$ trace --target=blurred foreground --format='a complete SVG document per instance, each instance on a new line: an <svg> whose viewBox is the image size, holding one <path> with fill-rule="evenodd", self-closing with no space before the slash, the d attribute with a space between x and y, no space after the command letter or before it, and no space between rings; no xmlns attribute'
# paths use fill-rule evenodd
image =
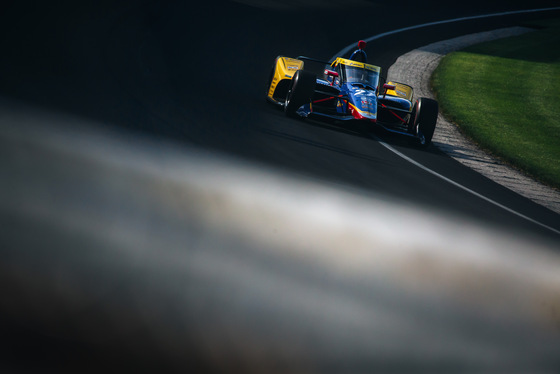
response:
<svg viewBox="0 0 560 374"><path fill-rule="evenodd" d="M124 133L104 132L101 125L76 117L35 110L7 100L1 101L0 218L2 222L0 276L3 295L0 307L1 371L28 371L97 372L103 370L257 372L479 371L524 372L552 371L560 366L560 257L553 243L511 235L470 221L421 210L386 197L277 172L210 153Z"/></svg>

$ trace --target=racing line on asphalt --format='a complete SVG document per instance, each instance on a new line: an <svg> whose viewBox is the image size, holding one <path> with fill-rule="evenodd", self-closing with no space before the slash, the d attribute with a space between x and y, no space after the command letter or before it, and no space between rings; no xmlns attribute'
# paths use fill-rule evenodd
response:
<svg viewBox="0 0 560 374"><path fill-rule="evenodd" d="M384 142L380 139L374 135L371 135L373 139L375 139L380 144L403 159L416 166L445 181L463 190L488 202L517 216L554 232L560 235L560 231L533 219L518 212L489 198L454 181L432 170L400 152Z"/></svg>
<svg viewBox="0 0 560 374"><path fill-rule="evenodd" d="M560 235L560 231L554 228L533 219L468 188L440 174L405 155L386 143L372 133L371 137L384 147L406 161L439 178L444 181L453 185L504 210L530 222ZM458 18L421 24L404 28L394 30L372 36L364 40L368 42L406 31L432 26L444 24L484 18L496 17L526 13L540 12L560 9L560 7L553 7L549 8L544 8L528 10L514 11ZM352 44L339 51L331 60L339 56L346 54L356 45Z"/></svg>

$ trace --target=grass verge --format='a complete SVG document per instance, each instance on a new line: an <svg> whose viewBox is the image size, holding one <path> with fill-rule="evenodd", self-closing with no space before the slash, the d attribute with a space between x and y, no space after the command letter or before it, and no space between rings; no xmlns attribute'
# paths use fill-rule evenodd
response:
<svg viewBox="0 0 560 374"><path fill-rule="evenodd" d="M553 187L560 188L560 47L560 19L539 22L530 26L540 27L537 31L519 36L481 44L450 54L444 58L432 77L432 84L443 113L479 145L518 169Z"/></svg>

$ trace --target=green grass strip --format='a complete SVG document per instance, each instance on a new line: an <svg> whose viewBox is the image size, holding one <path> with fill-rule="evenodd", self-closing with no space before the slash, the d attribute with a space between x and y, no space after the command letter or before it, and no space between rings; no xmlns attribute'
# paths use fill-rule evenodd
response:
<svg viewBox="0 0 560 374"><path fill-rule="evenodd" d="M458 124L463 131L483 148L552 187L560 188L560 20L550 20L536 25L544 28L524 35L481 44L446 56L432 76L432 83L442 111L449 119Z"/></svg>

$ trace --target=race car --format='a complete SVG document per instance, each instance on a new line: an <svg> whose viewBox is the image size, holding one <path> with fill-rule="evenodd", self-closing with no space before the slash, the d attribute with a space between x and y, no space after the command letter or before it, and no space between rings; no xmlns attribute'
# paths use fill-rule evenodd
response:
<svg viewBox="0 0 560 374"><path fill-rule="evenodd" d="M283 109L288 116L331 121L342 124L346 121L359 122L366 130L376 126L381 127L390 132L410 137L415 143L425 147L430 144L436 125L438 113L438 102L428 98L413 99L413 88L407 84L390 81L381 85L381 68L367 63L339 57L329 62L302 56L295 58L278 56L273 65L268 81L266 93L267 100ZM306 63L320 64L325 69L319 74L305 67Z"/></svg>

